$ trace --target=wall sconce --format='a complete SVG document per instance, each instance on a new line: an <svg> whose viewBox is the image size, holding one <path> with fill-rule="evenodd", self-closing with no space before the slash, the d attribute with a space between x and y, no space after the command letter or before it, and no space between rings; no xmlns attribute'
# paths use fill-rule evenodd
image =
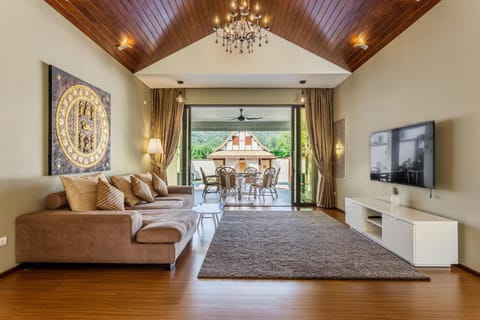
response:
<svg viewBox="0 0 480 320"><path fill-rule="evenodd" d="M124 36L121 42L117 47L118 50L121 51L125 50L126 49L132 49L133 45L133 41L130 37Z"/></svg>
<svg viewBox="0 0 480 320"><path fill-rule="evenodd" d="M359 48L365 50L367 50L369 46L365 43L356 43L352 46L355 48Z"/></svg>
<svg viewBox="0 0 480 320"><path fill-rule="evenodd" d="M342 144L340 143L336 143L335 148L335 153L339 156L343 154L344 148Z"/></svg>
<svg viewBox="0 0 480 320"><path fill-rule="evenodd" d="M353 47L355 48L359 48L363 50L367 50L369 47L366 40L366 36L364 33L360 33L353 41Z"/></svg>

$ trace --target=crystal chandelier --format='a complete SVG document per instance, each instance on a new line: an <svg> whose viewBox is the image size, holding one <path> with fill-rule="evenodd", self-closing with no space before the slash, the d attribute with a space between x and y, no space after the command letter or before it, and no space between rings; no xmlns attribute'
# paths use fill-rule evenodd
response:
<svg viewBox="0 0 480 320"><path fill-rule="evenodd" d="M227 21L221 28L218 16L215 20L214 30L216 35L216 39L215 43L219 43L220 38L222 42L222 46L226 48L226 52L232 53L232 49L238 49L240 54L244 53L244 49L246 49L248 53L252 53L254 45L256 42L260 48L263 40L265 44L268 44L267 32L269 29L266 16L264 19L264 25L261 26L262 15L258 3L255 6L253 12L251 12L248 1L233 1L227 17Z"/></svg>

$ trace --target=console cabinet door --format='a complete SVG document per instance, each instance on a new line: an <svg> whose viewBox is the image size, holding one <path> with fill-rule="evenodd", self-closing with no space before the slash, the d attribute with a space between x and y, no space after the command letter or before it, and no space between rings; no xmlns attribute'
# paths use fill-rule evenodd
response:
<svg viewBox="0 0 480 320"><path fill-rule="evenodd" d="M346 202L346 223L352 228L360 232L364 231L363 230L363 207L358 204L353 202L349 199L347 197Z"/></svg>
<svg viewBox="0 0 480 320"><path fill-rule="evenodd" d="M414 263L413 259L414 255L414 227L413 225L385 214L382 214L382 225L383 229L382 236L382 242L385 247L406 260L411 263Z"/></svg>

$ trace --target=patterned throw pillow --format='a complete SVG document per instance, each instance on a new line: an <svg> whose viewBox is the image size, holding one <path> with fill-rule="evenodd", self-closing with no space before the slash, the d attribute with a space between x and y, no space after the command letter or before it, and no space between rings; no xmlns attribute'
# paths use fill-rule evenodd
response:
<svg viewBox="0 0 480 320"><path fill-rule="evenodd" d="M110 177L114 186L122 192L124 193L125 199L125 203L129 205L129 206L133 206L141 202L141 199L139 198L134 194L132 189L130 176L112 176Z"/></svg>
<svg viewBox="0 0 480 320"><path fill-rule="evenodd" d="M60 176L61 181L64 187L69 205L72 211L87 211L96 210L96 196L97 198L96 186L99 179L107 181L105 176L101 173L96 173L96 174L76 176Z"/></svg>
<svg viewBox="0 0 480 320"><path fill-rule="evenodd" d="M151 192L149 187L146 183L139 179L134 176L131 176L131 182L132 190L135 195L141 199L151 203L155 201L155 200Z"/></svg>
<svg viewBox="0 0 480 320"><path fill-rule="evenodd" d="M158 194L154 189L152 183L152 174L150 173L144 173L140 174L134 174L135 177L141 180L146 183L149 187L151 192L154 197L158 196Z"/></svg>
<svg viewBox="0 0 480 320"><path fill-rule="evenodd" d="M166 183L156 174L152 172L152 182L153 188L157 191L160 196L167 196L168 194L168 188Z"/></svg>
<svg viewBox="0 0 480 320"><path fill-rule="evenodd" d="M124 210L124 194L113 186L106 182L99 179L96 189L97 191L97 200L96 204L97 208L101 210L122 211Z"/></svg>

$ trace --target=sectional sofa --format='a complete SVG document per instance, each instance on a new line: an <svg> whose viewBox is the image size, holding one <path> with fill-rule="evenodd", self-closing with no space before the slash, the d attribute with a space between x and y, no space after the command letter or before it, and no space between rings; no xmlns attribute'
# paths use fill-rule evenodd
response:
<svg viewBox="0 0 480 320"><path fill-rule="evenodd" d="M46 209L22 215L16 219L16 259L18 263L111 263L134 264L161 264L169 269L173 268L179 256L190 242L195 231L196 214L191 209L194 203L192 186L168 186L168 196L156 197L153 203L142 202L132 206L126 206L124 211L100 210L72 211L64 191L48 195L45 200Z"/></svg>

